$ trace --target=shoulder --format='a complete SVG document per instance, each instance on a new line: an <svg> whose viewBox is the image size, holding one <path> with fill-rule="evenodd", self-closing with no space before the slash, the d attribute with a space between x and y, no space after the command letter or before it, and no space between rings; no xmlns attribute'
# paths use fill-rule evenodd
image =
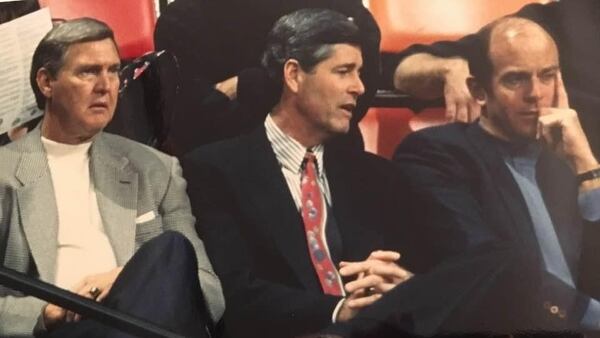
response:
<svg viewBox="0 0 600 338"><path fill-rule="evenodd" d="M46 165L46 158L39 134L29 133L18 140L0 147L0 177L4 178L9 177L14 177L15 174L22 162L24 157L28 158L27 164L28 168L21 168L28 170L38 170L38 168Z"/></svg>
<svg viewBox="0 0 600 338"><path fill-rule="evenodd" d="M349 168L353 168L354 171L358 168L363 168L370 169L391 167L392 162L382 157L366 151L351 149L339 149L336 147L326 147L325 153L326 161L329 161L342 164Z"/></svg>
<svg viewBox="0 0 600 338"><path fill-rule="evenodd" d="M399 146L398 150L403 150L406 148L410 148L423 149L423 145L436 146L457 146L464 145L467 141L467 136L468 130L471 124L459 123L452 123L444 125L428 128L415 132L407 136Z"/></svg>
<svg viewBox="0 0 600 338"><path fill-rule="evenodd" d="M255 131L251 134L243 135L236 137L201 146L184 155L182 159L182 163L186 163L201 164L208 164L216 166L235 166L246 160L250 156L256 155L256 151L264 151L268 145L268 141L266 140L266 136L262 137Z"/></svg>
<svg viewBox="0 0 600 338"><path fill-rule="evenodd" d="M121 136L104 132L100 135L101 141L108 149L108 151L116 157L126 158L128 162L141 172L156 171L154 170L165 171L171 171L174 162L177 162L176 158L151 147Z"/></svg>
<svg viewBox="0 0 600 338"><path fill-rule="evenodd" d="M6 183L7 178L10 182L10 178L15 176L16 170L20 162L23 153L23 149L14 145L15 144L11 143L0 147L0 183Z"/></svg>
<svg viewBox="0 0 600 338"><path fill-rule="evenodd" d="M425 172L431 172L436 175L442 172L449 177L463 177L468 176L468 172L479 167L482 160L476 143L480 141L473 133L474 124L454 123L442 126L430 128L414 133L405 138L395 151L393 159L400 169L411 177L415 175L421 175Z"/></svg>

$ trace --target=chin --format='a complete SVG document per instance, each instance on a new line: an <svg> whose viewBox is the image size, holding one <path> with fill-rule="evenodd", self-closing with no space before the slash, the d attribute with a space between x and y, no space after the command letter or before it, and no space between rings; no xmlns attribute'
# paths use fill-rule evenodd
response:
<svg viewBox="0 0 600 338"><path fill-rule="evenodd" d="M348 124L341 126L337 126L331 130L333 135L334 134L337 135L344 134L348 133L349 129L349 124Z"/></svg>

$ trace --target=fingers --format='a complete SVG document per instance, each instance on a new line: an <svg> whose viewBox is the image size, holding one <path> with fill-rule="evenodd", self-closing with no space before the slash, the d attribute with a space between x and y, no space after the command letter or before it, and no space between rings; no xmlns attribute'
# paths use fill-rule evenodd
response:
<svg viewBox="0 0 600 338"><path fill-rule="evenodd" d="M237 96L237 89L238 77L234 76L216 84L215 89L221 92L227 96L232 100L236 98Z"/></svg>
<svg viewBox="0 0 600 338"><path fill-rule="evenodd" d="M568 96L565 89L563 81L561 72L557 72L556 76L555 85L555 92L553 104L553 107L558 108L569 108L569 103Z"/></svg>
<svg viewBox="0 0 600 338"><path fill-rule="evenodd" d="M377 265L372 267L370 271L371 274L374 274L379 276L386 280L390 280L394 282L392 283L398 284L411 278L413 275L411 272L395 264L389 264L385 265Z"/></svg>
<svg viewBox="0 0 600 338"><path fill-rule="evenodd" d="M363 276L345 284L344 287L348 293L352 293L367 290L383 293L399 284L408 280L413 277L413 274L409 271L402 268L395 264L380 264L374 266L369 269L369 273Z"/></svg>
<svg viewBox="0 0 600 338"><path fill-rule="evenodd" d="M447 101L446 108L446 120L449 122L471 122L479 118L481 111L481 107L474 99L469 98L464 101L460 102Z"/></svg>
<svg viewBox="0 0 600 338"><path fill-rule="evenodd" d="M474 121L480 117L481 113L481 107L474 99L470 101L469 108L470 106L469 113L469 118L468 122L470 122Z"/></svg>
<svg viewBox="0 0 600 338"><path fill-rule="evenodd" d="M450 72L445 80L444 89L444 96L446 107L446 120L449 122L459 121L460 122L471 122L480 116L480 106L472 96L467 85L466 80L469 74L468 67L466 67L463 71L456 73Z"/></svg>
<svg viewBox="0 0 600 338"><path fill-rule="evenodd" d="M108 295L112 287L112 285L111 283L110 287L103 289L96 299L97 302L102 302Z"/></svg>
<svg viewBox="0 0 600 338"><path fill-rule="evenodd" d="M340 268L339 272L341 276L347 277L355 275L358 275L358 278L362 278L362 274L369 274L373 273L373 268L376 266L385 265L389 265L393 268L401 269L394 262L400 260L401 254L395 251L391 251L377 250L378 251L373 251L365 261L355 262L346 262L344 261L340 262ZM384 271L385 269L380 270Z"/></svg>
<svg viewBox="0 0 600 338"><path fill-rule="evenodd" d="M460 104L457 104L456 115L454 121L461 122L467 122L469 119L469 104L464 102Z"/></svg>
<svg viewBox="0 0 600 338"><path fill-rule="evenodd" d="M378 284L385 282L381 276L375 275L369 275L359 279L357 279L347 283L344 286L344 288L347 293L364 292L363 290L371 289L372 288L376 288Z"/></svg>
<svg viewBox="0 0 600 338"><path fill-rule="evenodd" d="M457 113L457 105L447 99L446 100L446 112L445 116L447 121L455 121Z"/></svg>
<svg viewBox="0 0 600 338"><path fill-rule="evenodd" d="M370 305L381 298L382 294L374 294L363 297L353 298L347 298L345 301L347 306L352 309L356 310Z"/></svg>
<svg viewBox="0 0 600 338"><path fill-rule="evenodd" d="M344 277L347 277L359 274L360 273L367 273L371 265L371 261L365 260L367 261L355 262L341 262L340 265L341 267L339 271L339 274Z"/></svg>
<svg viewBox="0 0 600 338"><path fill-rule="evenodd" d="M561 140L554 139L555 133L556 135L556 130L561 130L566 122L567 114L569 110L553 108L546 108L540 110L540 115L538 119L537 138L550 144L553 144Z"/></svg>
<svg viewBox="0 0 600 338"><path fill-rule="evenodd" d="M393 262L394 262L400 259L401 255L399 252L394 251L376 250L371 253L367 259L376 259L384 261Z"/></svg>
<svg viewBox="0 0 600 338"><path fill-rule="evenodd" d="M371 252L371 253L365 262L369 260L373 260L374 259L389 262L394 262L400 259L401 255L401 254L395 251L385 250L378 250ZM343 261L339 263L340 267L348 266L348 265L357 263L359 262L351 262Z"/></svg>

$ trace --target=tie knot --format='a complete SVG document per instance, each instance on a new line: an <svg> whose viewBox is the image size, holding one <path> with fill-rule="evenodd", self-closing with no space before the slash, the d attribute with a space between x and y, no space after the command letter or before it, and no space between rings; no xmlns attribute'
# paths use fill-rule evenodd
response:
<svg viewBox="0 0 600 338"><path fill-rule="evenodd" d="M311 175L316 175L316 171L318 171L318 167L316 155L312 152L311 151L307 151L304 157L304 159L301 166L301 170L304 174L308 171L312 171L314 173Z"/></svg>
<svg viewBox="0 0 600 338"><path fill-rule="evenodd" d="M307 162L316 162L316 157L314 153L310 151L308 151L305 153L304 160Z"/></svg>

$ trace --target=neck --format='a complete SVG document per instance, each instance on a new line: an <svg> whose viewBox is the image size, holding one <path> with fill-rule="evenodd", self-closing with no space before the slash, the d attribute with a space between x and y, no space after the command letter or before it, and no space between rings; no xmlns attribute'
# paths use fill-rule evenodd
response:
<svg viewBox="0 0 600 338"><path fill-rule="evenodd" d="M314 130L308 120L296 110L289 106L285 107L280 103L274 107L271 113L271 116L275 124L286 134L307 148L311 148L322 143L327 139L326 135Z"/></svg>
<svg viewBox="0 0 600 338"><path fill-rule="evenodd" d="M41 135L46 138L53 141L60 143L74 145L88 142L96 135L82 135L70 134L67 129L53 114L49 114L48 111L45 111L41 126Z"/></svg>
<svg viewBox="0 0 600 338"><path fill-rule="evenodd" d="M505 142L518 145L523 145L528 144L532 142L532 140L520 137L507 135L509 133L504 132L502 128L497 127L490 119L482 115L479 120L479 124L482 129L487 133L496 138Z"/></svg>

